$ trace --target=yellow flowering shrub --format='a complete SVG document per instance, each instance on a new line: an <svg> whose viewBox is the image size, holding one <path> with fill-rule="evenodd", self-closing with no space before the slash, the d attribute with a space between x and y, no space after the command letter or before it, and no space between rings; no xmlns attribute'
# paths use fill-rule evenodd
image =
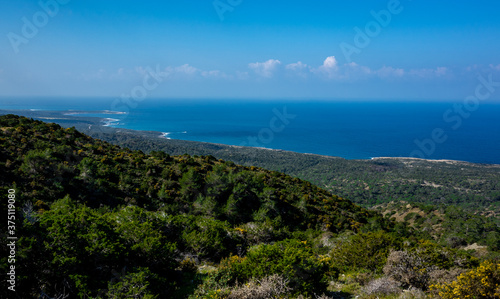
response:
<svg viewBox="0 0 500 299"><path fill-rule="evenodd" d="M439 297L447 299L448 298L500 298L500 262L496 261L484 261L478 268L462 274L454 281L446 284L433 285L429 288L437 293Z"/></svg>

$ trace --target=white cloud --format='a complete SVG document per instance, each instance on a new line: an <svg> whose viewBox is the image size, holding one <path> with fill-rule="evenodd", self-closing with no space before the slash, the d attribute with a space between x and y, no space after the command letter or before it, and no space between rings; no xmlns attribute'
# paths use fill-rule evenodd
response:
<svg viewBox="0 0 500 299"><path fill-rule="evenodd" d="M251 70L252 68L257 75L268 78L272 77L274 72L281 63L279 60L271 59L270 59L265 62L261 62L251 63L248 65Z"/></svg>
<svg viewBox="0 0 500 299"><path fill-rule="evenodd" d="M384 78L398 77L402 77L406 74L405 73L404 69L384 66L375 72L379 77Z"/></svg>
<svg viewBox="0 0 500 299"><path fill-rule="evenodd" d="M296 62L298 63L292 63L285 66L285 67L287 70L296 71L300 71L307 68L308 66L300 61Z"/></svg>
<svg viewBox="0 0 500 299"><path fill-rule="evenodd" d="M354 62L340 64L334 56L329 56L324 59L322 64L316 67L313 67L300 61L284 65L284 70L287 70L282 75L291 78L295 76L306 78L313 76L326 80L341 81L349 81L364 80L378 78L383 80L404 79L428 79L451 78L453 74L452 70L446 67L427 68L415 69L406 69L390 66L384 66L378 69L372 69L368 66L360 65ZM121 68L117 69L112 72L108 72L103 69L90 73L84 74L81 77L85 80L100 80L105 79L122 80L126 80L138 75L143 78L146 74L161 76L164 78L179 79L179 80L193 78L236 80L247 80L251 77L248 71L234 70L233 74L228 74L219 70L203 70L188 64L184 64L179 66L170 66L161 69L158 65L154 68L150 67L136 67L133 69ZM264 62L249 63L248 67L257 75L264 78L271 78L278 74L282 61L275 59L270 59ZM487 69L500 70L500 64L495 66L490 64ZM476 68L474 65L471 69Z"/></svg>
<svg viewBox="0 0 500 299"><path fill-rule="evenodd" d="M492 64L489 65L491 69L495 70L500 71L500 64L499 64L496 66L495 66Z"/></svg>
<svg viewBox="0 0 500 299"><path fill-rule="evenodd" d="M436 76L443 76L448 74L448 68L444 67L437 67L434 73L435 73Z"/></svg>
<svg viewBox="0 0 500 299"><path fill-rule="evenodd" d="M338 69L338 63L335 57L336 56L330 56L325 59L322 66L321 67L325 69L329 69L336 70Z"/></svg>
<svg viewBox="0 0 500 299"><path fill-rule="evenodd" d="M324 61L322 65L316 68L310 68L310 71L320 77L332 80L346 81L347 80L351 81L377 77L381 79L390 79L411 77L416 78L426 78L424 79L445 77L451 74L451 71L445 67L437 67L434 69L415 69L407 70L400 68L389 66L384 66L376 71L366 66L360 65L354 62L342 64L339 64L334 56L329 56Z"/></svg>
<svg viewBox="0 0 500 299"><path fill-rule="evenodd" d="M344 67L344 76L347 78L352 79L361 78L372 75L373 71L368 67L359 65L354 62L350 62L352 63L345 64Z"/></svg>
<svg viewBox="0 0 500 299"><path fill-rule="evenodd" d="M249 76L248 72L246 72L236 71L236 78L241 80L245 80L249 78Z"/></svg>
<svg viewBox="0 0 500 299"><path fill-rule="evenodd" d="M310 72L310 67L306 64L301 62L301 61L297 61L299 62L289 64L285 66L285 68L290 74L301 77L306 78Z"/></svg>
<svg viewBox="0 0 500 299"><path fill-rule="evenodd" d="M340 80L354 80L364 78L373 74L373 71L368 67L359 65L353 62L340 65L334 56L328 56L324 61L322 65L317 68L311 68L311 72L321 77L329 79Z"/></svg>
<svg viewBox="0 0 500 299"><path fill-rule="evenodd" d="M205 78L232 78L220 70L203 70L195 67L188 64L182 65L177 67L169 66L162 69L157 65L156 68L145 67L135 67L136 72L143 76L148 75L158 75L163 77L178 78L184 78L188 77L201 76ZM123 72L121 68L118 73Z"/></svg>
<svg viewBox="0 0 500 299"><path fill-rule="evenodd" d="M328 56L324 61L322 65L317 68L311 68L311 72L323 77L325 77L331 79L338 79L342 77L342 76L339 72L339 67L338 62L335 57L336 56Z"/></svg>
<svg viewBox="0 0 500 299"><path fill-rule="evenodd" d="M211 71L202 71L201 74L203 77L217 77L221 75L221 72L218 70L213 70Z"/></svg>
<svg viewBox="0 0 500 299"><path fill-rule="evenodd" d="M200 70L194 67L189 65L190 64L185 64L175 68L175 72L177 73L189 75L193 75Z"/></svg>
<svg viewBox="0 0 500 299"><path fill-rule="evenodd" d="M219 70L212 70L210 71L201 71L201 75L206 78L222 78L227 79L232 77L230 76L229 76L223 72Z"/></svg>
<svg viewBox="0 0 500 299"><path fill-rule="evenodd" d="M409 75L421 78L429 78L442 77L448 74L448 69L445 67L438 67L435 69L411 69L408 73Z"/></svg>

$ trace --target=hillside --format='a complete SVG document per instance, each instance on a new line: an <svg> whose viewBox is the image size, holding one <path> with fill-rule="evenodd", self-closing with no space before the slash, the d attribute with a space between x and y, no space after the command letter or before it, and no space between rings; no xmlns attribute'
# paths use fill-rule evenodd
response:
<svg viewBox="0 0 500 299"><path fill-rule="evenodd" d="M56 122L65 127L75 126L78 130L92 137L135 150L140 150L146 153L153 151L163 151L172 155L209 155L244 166L255 166L284 173L310 182L344 198L347 198L362 206L367 207L393 201L403 201L441 206L454 205L479 213L488 210L496 214L500 213L500 165L477 164L457 161L437 161L401 158L380 158L369 160L348 160L340 158L275 150L242 147L160 138L161 132L138 131L103 127L100 119L93 117L75 117L63 112L49 111L30 111L20 110L16 112L27 116ZM9 112L0 110L0 114Z"/></svg>
<svg viewBox="0 0 500 299"><path fill-rule="evenodd" d="M297 297L301 294L309 298L323 294L334 296L366 295L399 294L405 289L432 294L433 287L447 289L442 283L451 283L459 274L479 266L480 261L469 252L440 245L404 224L394 222L374 211L367 210L308 182L278 172L252 166L241 166L209 156L173 156L160 151L153 151L149 154L124 148L84 135L76 130L12 115L0 116L0 186L2 194L15 194L16 216L15 222L16 262L7 261L8 254L2 254L1 263L4 272L14 264L16 272L15 297L2 287L3 297L20 298L243 298ZM387 280L390 286L386 291L373 287ZM493 251L480 258L492 259ZM7 211L7 201L2 201L2 207Z"/></svg>
<svg viewBox="0 0 500 299"><path fill-rule="evenodd" d="M121 146L146 152L155 151L164 151L173 155L211 155L217 158L247 166L256 166L285 173L313 183L365 207L399 200L417 203L440 205L455 205L474 211L490 210L500 214L500 165L478 164L458 161L413 159L409 158L379 158L368 160L347 160L342 158L298 153L279 150L273 150L176 140L159 139L159 132L144 132L95 126L90 130L82 126L82 131L92 136Z"/></svg>
<svg viewBox="0 0 500 299"><path fill-rule="evenodd" d="M500 250L500 220L498 216L492 212L485 212L482 214L474 213L456 206L444 206L438 207L427 204L412 204L403 201L395 202L396 201L373 206L372 210L378 211L387 217L395 221L404 223L409 226L435 240L439 240L440 244L446 244L451 247L459 247L468 248L473 245L486 251L487 247L496 251Z"/></svg>

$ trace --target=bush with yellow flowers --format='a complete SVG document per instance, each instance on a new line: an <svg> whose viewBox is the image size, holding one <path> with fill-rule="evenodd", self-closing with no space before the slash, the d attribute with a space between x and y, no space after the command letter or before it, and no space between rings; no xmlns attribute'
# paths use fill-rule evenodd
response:
<svg viewBox="0 0 500 299"><path fill-rule="evenodd" d="M450 283L437 285L432 285L430 288L441 298L500 298L500 261L483 261L478 268L462 274L454 281Z"/></svg>

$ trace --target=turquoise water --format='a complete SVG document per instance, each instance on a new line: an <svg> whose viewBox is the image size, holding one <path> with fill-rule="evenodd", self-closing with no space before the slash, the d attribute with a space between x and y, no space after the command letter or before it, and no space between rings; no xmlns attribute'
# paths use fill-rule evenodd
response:
<svg viewBox="0 0 500 299"><path fill-rule="evenodd" d="M235 145L243 145L343 157L349 159L364 159L383 156L406 157L410 156L431 159L449 159L483 163L500 163L500 103L482 103L475 109L462 108L460 101L456 103L372 102L287 101L283 100L262 101L238 100L173 100L147 99L133 107L125 105L112 105L113 99L71 99L64 101L43 101L33 99L22 101L4 103L0 108L21 109L74 110L111 110L112 106L117 110L126 111L128 114L91 114L112 119L109 124L115 127L163 132L166 138L208 142Z"/></svg>

